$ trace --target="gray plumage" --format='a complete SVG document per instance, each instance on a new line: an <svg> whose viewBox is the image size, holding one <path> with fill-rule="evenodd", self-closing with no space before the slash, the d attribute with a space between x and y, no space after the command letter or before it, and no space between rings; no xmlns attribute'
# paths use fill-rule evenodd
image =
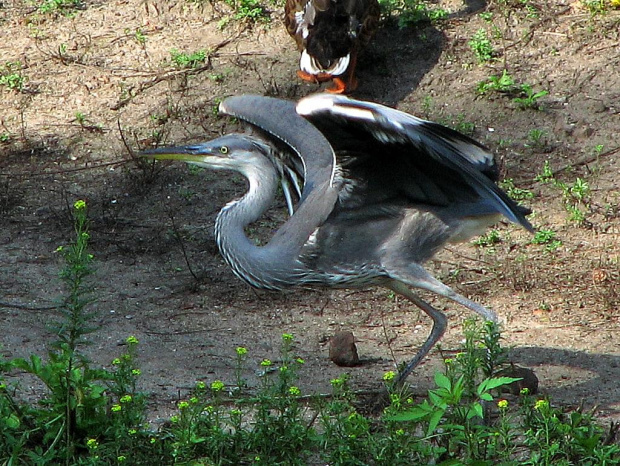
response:
<svg viewBox="0 0 620 466"><path fill-rule="evenodd" d="M532 227L525 217L527 210L518 206L496 185L497 171L492 154L473 140L450 129L380 105L326 94L303 98L298 104L278 99L255 96L231 97L221 104L220 111L243 120L260 132L261 136L230 134L206 143L146 152L152 158L181 160L207 168L237 171L248 179L248 193L224 207L216 218L216 239L221 253L236 275L258 288L280 289L301 285L356 288L377 285L386 287L406 297L433 319L433 329L423 346L400 374L399 383L403 381L442 336L446 328L446 316L416 295L411 288L425 289L464 305L488 320L498 321L495 313L455 292L428 273L422 265L447 243L460 242L481 233L503 216L531 231ZM292 214L265 246L257 246L246 237L244 227L257 220L272 203L281 184Z"/></svg>

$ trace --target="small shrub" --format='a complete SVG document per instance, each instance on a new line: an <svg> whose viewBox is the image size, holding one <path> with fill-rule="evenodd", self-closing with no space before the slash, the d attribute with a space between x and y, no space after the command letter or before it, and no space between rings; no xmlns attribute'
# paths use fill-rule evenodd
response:
<svg viewBox="0 0 620 466"><path fill-rule="evenodd" d="M175 49L170 50L171 60L178 68L197 68L204 64L206 60L207 56L206 52L204 50L200 50L189 54L181 52Z"/></svg>
<svg viewBox="0 0 620 466"><path fill-rule="evenodd" d="M468 43L473 52L477 59L481 63L488 62L494 59L495 52L491 42L487 34L486 30L481 28L475 33Z"/></svg>

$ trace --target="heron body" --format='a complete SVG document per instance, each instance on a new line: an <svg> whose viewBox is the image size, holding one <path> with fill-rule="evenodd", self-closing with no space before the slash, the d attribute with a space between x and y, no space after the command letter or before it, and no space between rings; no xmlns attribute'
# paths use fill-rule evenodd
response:
<svg viewBox="0 0 620 466"><path fill-rule="evenodd" d="M333 80L334 86L327 92L344 93L354 90L357 84L354 74L359 51L368 44L378 27L380 9L377 0L287 0L285 4L285 24L288 32L295 40L301 55L298 76L306 81L319 82Z"/></svg>
<svg viewBox="0 0 620 466"><path fill-rule="evenodd" d="M423 346L400 374L399 381L403 381L442 336L447 326L445 315L414 294L413 288L428 290L465 306L488 320L497 321L495 313L453 291L425 270L423 264L447 243L463 241L482 232L502 217L531 230L526 213L496 185L497 171L492 154L473 140L450 129L384 106L328 94L320 94L303 99L296 105L289 101L257 96L240 96L227 99L220 105L220 111L248 122L259 134L230 134L206 143L148 151L146 155L160 159L177 159L208 168L238 171L248 180L248 189L244 196L226 205L217 216L215 230L219 250L236 275L255 287L275 290L302 285L355 288L384 286L406 297L433 319L433 329ZM257 246L247 238L243 228L259 218L271 205L281 184L291 215L265 246Z"/></svg>

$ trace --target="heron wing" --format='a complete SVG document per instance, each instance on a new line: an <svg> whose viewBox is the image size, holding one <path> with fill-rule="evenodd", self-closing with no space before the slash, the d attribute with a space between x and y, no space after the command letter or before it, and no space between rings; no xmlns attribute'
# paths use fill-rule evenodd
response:
<svg viewBox="0 0 620 466"><path fill-rule="evenodd" d="M303 178L303 188L301 200L312 190L319 186L332 185L334 180L335 165L336 161L333 149L322 133L297 113L294 102L268 97L252 95L244 95L226 98L220 105L220 112L240 119L259 129L288 146L295 158L290 158L290 154L277 154L280 158L276 164L283 164L285 172L291 170L299 174L300 163L303 168L300 174ZM302 156L310 153L314 154L311 158Z"/></svg>
<svg viewBox="0 0 620 466"><path fill-rule="evenodd" d="M338 162L347 173L344 179L365 180L360 184L352 184L349 190L344 192L353 207L356 202L355 197L359 195L358 203L383 202L390 198L433 205L478 204L482 213L490 213L489 208L504 215L510 220L532 230L531 224L525 219L524 211L495 184L498 174L493 155L476 141L444 126L420 119L400 111L378 104L359 101L337 95L320 94L302 99L297 106L297 112L310 121L323 133L338 155Z"/></svg>
<svg viewBox="0 0 620 466"><path fill-rule="evenodd" d="M297 113L294 102L268 97L252 95L244 95L226 98L220 105L220 112L238 118L261 130L274 140L280 141L291 150L284 152L274 151L271 159L282 175L292 171L291 178L296 185L295 178L300 162L303 168L303 187L297 209L290 219L278 229L271 241L277 245L280 238L303 245L313 230L324 222L332 211L337 199L337 191L334 185L335 168L336 164L335 154L331 145L320 131Z"/></svg>

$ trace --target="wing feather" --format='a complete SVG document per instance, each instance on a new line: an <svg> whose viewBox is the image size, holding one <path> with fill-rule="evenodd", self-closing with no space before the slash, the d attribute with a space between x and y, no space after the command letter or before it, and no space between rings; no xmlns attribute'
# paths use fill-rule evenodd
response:
<svg viewBox="0 0 620 466"><path fill-rule="evenodd" d="M357 169L360 179L370 180L366 189L364 202L368 204L368 197L375 196L405 195L414 201L439 205L476 202L487 214L490 207L510 220L532 231L532 226L525 217L524 211L495 184L498 174L493 155L485 148L474 140L451 129L379 104L359 101L338 95L319 94L302 99L297 106L297 112L309 120L322 132L332 145L337 154L349 154L348 162L342 166L354 178Z"/></svg>

